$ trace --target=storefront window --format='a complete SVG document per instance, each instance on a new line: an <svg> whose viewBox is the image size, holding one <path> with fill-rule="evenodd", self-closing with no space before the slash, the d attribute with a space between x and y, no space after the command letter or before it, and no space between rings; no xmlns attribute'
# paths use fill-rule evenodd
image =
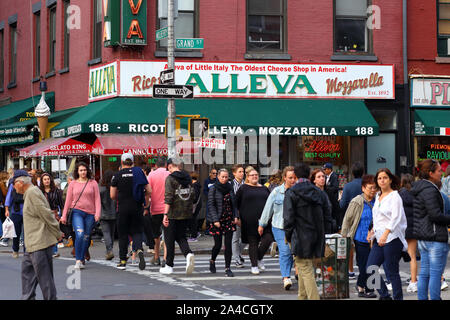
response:
<svg viewBox="0 0 450 320"><path fill-rule="evenodd" d="M450 162L450 137L446 136L436 136L431 137L416 137L416 158L415 165L417 166L420 161L428 159L434 159L439 161L442 167L442 164L445 168Z"/></svg>

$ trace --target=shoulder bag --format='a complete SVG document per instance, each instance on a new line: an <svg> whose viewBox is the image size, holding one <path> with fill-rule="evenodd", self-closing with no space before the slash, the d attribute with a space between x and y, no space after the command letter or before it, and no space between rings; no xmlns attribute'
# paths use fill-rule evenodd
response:
<svg viewBox="0 0 450 320"><path fill-rule="evenodd" d="M74 207L72 207L68 209L66 222L69 227L70 225L71 227L72 223L73 210L76 205L81 197L87 185L90 181L91 180L88 180L82 190L77 200L73 206Z"/></svg>

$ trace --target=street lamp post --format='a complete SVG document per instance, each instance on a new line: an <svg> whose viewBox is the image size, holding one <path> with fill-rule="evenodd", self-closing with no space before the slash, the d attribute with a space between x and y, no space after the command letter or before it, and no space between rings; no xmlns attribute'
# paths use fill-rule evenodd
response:
<svg viewBox="0 0 450 320"><path fill-rule="evenodd" d="M172 158L176 156L176 147L175 126L176 112L175 103L175 99L168 99L168 118L167 125L168 149L168 157ZM175 83L175 75L174 42L174 0L168 0L168 64L168 69L174 70L173 83Z"/></svg>

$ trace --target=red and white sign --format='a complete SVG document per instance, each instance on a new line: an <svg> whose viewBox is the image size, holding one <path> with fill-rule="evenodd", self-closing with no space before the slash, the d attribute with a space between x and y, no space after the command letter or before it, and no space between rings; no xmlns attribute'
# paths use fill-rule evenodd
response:
<svg viewBox="0 0 450 320"><path fill-rule="evenodd" d="M202 140L194 141L194 145L197 147L202 148L207 148L216 149L225 150L226 146L226 140L224 139L204 138L200 139Z"/></svg>
<svg viewBox="0 0 450 320"><path fill-rule="evenodd" d="M450 94L449 90L450 84L450 78L425 78L412 75L411 84L411 107L439 107L450 108Z"/></svg>
<svg viewBox="0 0 450 320"><path fill-rule="evenodd" d="M314 98L365 99L395 99L395 93L394 65L365 64L316 64L294 63L262 63L181 61L175 64L175 79L177 85L193 85L195 98L303 98L310 99ZM160 72L167 69L167 61L117 60L118 67L117 73L112 65L102 69L91 69L90 94L90 102L95 99L111 97L115 95L127 97L152 97L153 85L160 84ZM114 86L115 74L118 78L118 86Z"/></svg>
<svg viewBox="0 0 450 320"><path fill-rule="evenodd" d="M64 155L68 155L87 154L92 152L92 145L69 138L50 138L20 150L20 156L25 157L53 156Z"/></svg>

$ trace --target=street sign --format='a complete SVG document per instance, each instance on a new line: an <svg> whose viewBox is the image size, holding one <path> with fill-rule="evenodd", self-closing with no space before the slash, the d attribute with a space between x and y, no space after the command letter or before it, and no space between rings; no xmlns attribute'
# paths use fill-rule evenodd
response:
<svg viewBox="0 0 450 320"><path fill-rule="evenodd" d="M204 49L204 39L202 38L179 38L181 39L176 39L176 49Z"/></svg>
<svg viewBox="0 0 450 320"><path fill-rule="evenodd" d="M158 41L164 39L168 37L168 27L167 27L159 29L155 33L155 37L156 41Z"/></svg>
<svg viewBox="0 0 450 320"><path fill-rule="evenodd" d="M167 70L163 70L160 74L160 80L162 84L167 84L172 83L173 85L174 81L174 71L173 69L169 69Z"/></svg>
<svg viewBox="0 0 450 320"><path fill-rule="evenodd" d="M193 85L163 85L159 84L159 85L155 84L153 87L153 98L170 99L193 99L194 95L193 94Z"/></svg>

